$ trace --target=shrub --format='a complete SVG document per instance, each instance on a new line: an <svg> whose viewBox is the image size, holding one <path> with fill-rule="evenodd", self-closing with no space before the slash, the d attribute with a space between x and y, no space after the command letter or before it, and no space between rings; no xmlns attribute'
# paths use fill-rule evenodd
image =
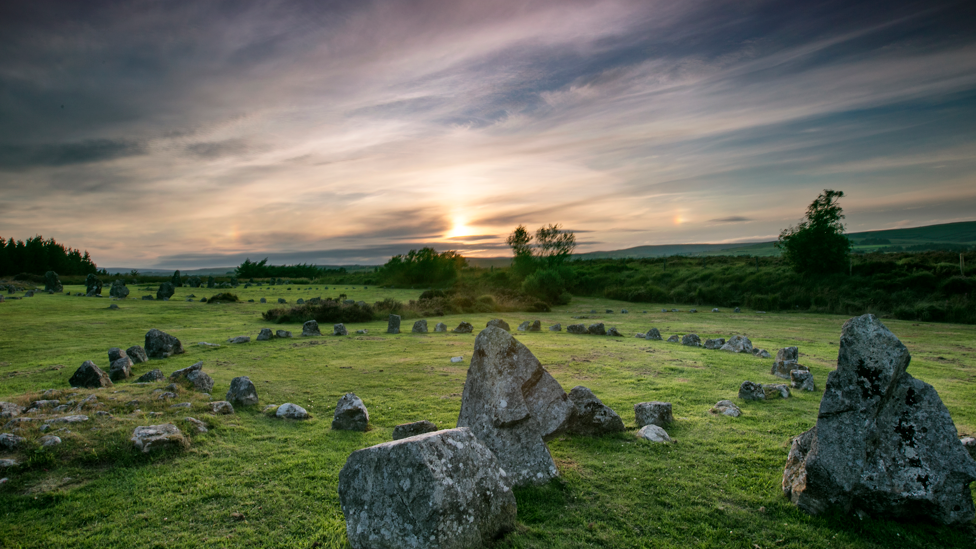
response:
<svg viewBox="0 0 976 549"><path fill-rule="evenodd" d="M224 292L226 293L219 293L207 299L207 304L218 303L238 302L240 301L237 295L235 294Z"/></svg>
<svg viewBox="0 0 976 549"><path fill-rule="evenodd" d="M272 309L262 314L263 319L277 323L303 323L309 320L315 320L322 323L344 323L367 322L372 321L374 317L374 312L372 307L366 304L347 304L332 298L309 302L289 308L282 308Z"/></svg>

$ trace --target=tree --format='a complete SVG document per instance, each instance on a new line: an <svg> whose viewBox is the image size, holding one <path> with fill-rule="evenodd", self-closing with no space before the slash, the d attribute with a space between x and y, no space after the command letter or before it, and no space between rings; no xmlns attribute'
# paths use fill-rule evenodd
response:
<svg viewBox="0 0 976 549"><path fill-rule="evenodd" d="M523 279L532 273L536 268L531 246L532 236L523 225L519 225L507 239L508 245L512 248L513 252L512 271L517 279Z"/></svg>
<svg viewBox="0 0 976 549"><path fill-rule="evenodd" d="M523 225L519 225L508 238L507 242L513 251L512 272L516 281L521 281L522 291L549 303L560 304L568 303L572 296L565 290L575 278L575 273L570 267L564 264L565 259L569 257L575 248L576 242L574 233L562 230L560 224L550 224L537 229L535 237L536 243L534 251L532 244L533 237Z"/></svg>
<svg viewBox="0 0 976 549"><path fill-rule="evenodd" d="M439 253L434 249L427 246L419 250L411 250L405 255L395 255L383 266L382 270L385 280L399 284L421 284L426 285L447 284L456 279L458 274L467 264L465 259L455 251L448 251Z"/></svg>
<svg viewBox="0 0 976 549"><path fill-rule="evenodd" d="M565 259L571 255L575 248L576 244L575 234L569 231L563 231L560 224L550 225L539 228L536 233L537 248L539 251L538 256L542 263L548 268L552 268L562 264Z"/></svg>
<svg viewBox="0 0 976 549"><path fill-rule="evenodd" d="M837 201L844 196L844 192L826 189L822 192L807 209L805 219L781 232L777 245L783 252L784 259L796 272L822 274L842 271L847 264L852 245L850 241L844 234L844 227L841 221L845 216Z"/></svg>

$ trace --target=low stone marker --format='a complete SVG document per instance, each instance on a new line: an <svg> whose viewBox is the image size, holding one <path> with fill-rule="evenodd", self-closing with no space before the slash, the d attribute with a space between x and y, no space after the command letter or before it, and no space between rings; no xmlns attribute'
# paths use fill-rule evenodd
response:
<svg viewBox="0 0 976 549"><path fill-rule="evenodd" d="M160 381L166 378L163 373L160 369L154 369L139 377L136 381L139 383L150 383Z"/></svg>
<svg viewBox="0 0 976 549"><path fill-rule="evenodd" d="M235 336L237 337L228 338L227 342L233 344L237 344L246 343L250 342L250 336Z"/></svg>
<svg viewBox="0 0 976 549"><path fill-rule="evenodd" d="M560 323L556 323L556 324L549 326L548 329L549 331L556 332L562 331L562 327Z"/></svg>
<svg viewBox="0 0 976 549"><path fill-rule="evenodd" d="M572 324L567 327L567 332L571 334L587 334L588 332L586 326L582 324Z"/></svg>
<svg viewBox="0 0 976 549"><path fill-rule="evenodd" d="M145 335L145 350L149 358L167 358L174 355L185 353L184 349L180 340L168 334L157 329L153 328Z"/></svg>
<svg viewBox="0 0 976 549"><path fill-rule="evenodd" d="M616 327L611 327L606 330L606 334L607 336L616 337L623 337L623 334L618 331Z"/></svg>
<svg viewBox="0 0 976 549"><path fill-rule="evenodd" d="M639 403L634 405L634 410L636 422L639 428L648 425L655 425L663 427L673 422L672 404L669 402L652 401Z"/></svg>
<svg viewBox="0 0 976 549"><path fill-rule="evenodd" d="M585 386L575 386L567 396L575 408L568 423L568 431L577 434L591 436L596 436L608 433L623 432L625 428L622 420L616 412L606 405Z"/></svg>
<svg viewBox="0 0 976 549"><path fill-rule="evenodd" d="M662 336L657 328L651 328L644 334L644 339L649 340L662 340Z"/></svg>
<svg viewBox="0 0 976 549"><path fill-rule="evenodd" d="M766 400L766 394L763 390L762 385L749 381L744 381L740 386L738 396L740 399L747 400Z"/></svg>
<svg viewBox="0 0 976 549"><path fill-rule="evenodd" d="M506 331L510 331L510 327L508 323L501 319L493 319L488 321L486 327L491 326L495 326L505 330Z"/></svg>
<svg viewBox="0 0 976 549"><path fill-rule="evenodd" d="M701 347L701 340L697 334L687 334L682 337L681 344L686 346Z"/></svg>
<svg viewBox="0 0 976 549"><path fill-rule="evenodd" d="M412 328L412 333L427 333L428 331L427 321L424 319L420 319L422 320L417 320L414 324Z"/></svg>
<svg viewBox="0 0 976 549"><path fill-rule="evenodd" d="M348 331L346 327L345 327L343 323L338 323L333 326L333 336L348 336Z"/></svg>
<svg viewBox="0 0 976 549"><path fill-rule="evenodd" d="M248 376L240 376L232 379L228 392L226 393L225 400L233 404L244 406L256 405L259 401L255 386Z"/></svg>
<svg viewBox="0 0 976 549"><path fill-rule="evenodd" d="M283 298L278 298L277 300L278 304L285 304L288 302Z"/></svg>
<svg viewBox="0 0 976 549"><path fill-rule="evenodd" d="M128 379L131 375L132 360L127 356L121 356L110 364L109 376L112 381L118 381Z"/></svg>
<svg viewBox="0 0 976 549"><path fill-rule="evenodd" d="M130 440L133 442L136 448L144 453L148 453L153 451L171 448L185 448L189 446L189 442L179 429L174 424L161 424L163 425L142 426L136 427Z"/></svg>
<svg viewBox="0 0 976 549"><path fill-rule="evenodd" d="M362 400L353 393L346 393L338 402L334 414L332 425L332 430L366 431L368 427L369 417L367 409Z"/></svg>
<svg viewBox="0 0 976 549"><path fill-rule="evenodd" d="M176 371L171 374L169 379L174 382L187 382L191 385L198 391L204 393L211 393L214 383L213 379L209 375L202 371L203 362L201 361L190 366Z"/></svg>
<svg viewBox="0 0 976 549"><path fill-rule="evenodd" d="M276 337L281 338L290 338L292 337L292 333L290 331L284 330L277 330L275 333Z"/></svg>
<svg viewBox="0 0 976 549"><path fill-rule="evenodd" d="M720 349L720 350L729 352L740 353L744 352L751 353L753 349L752 342L747 337L740 335L734 335Z"/></svg>
<svg viewBox="0 0 976 549"><path fill-rule="evenodd" d="M470 323L462 321L453 331L455 333L473 333L473 327Z"/></svg>
<svg viewBox="0 0 976 549"><path fill-rule="evenodd" d="M322 336L317 321L313 320L308 320L303 325L302 332L302 336Z"/></svg>
<svg viewBox="0 0 976 549"><path fill-rule="evenodd" d="M434 332L447 332L447 326L443 323L439 322L435 325Z"/></svg>
<svg viewBox="0 0 976 549"><path fill-rule="evenodd" d="M259 334L256 339L258 341L268 341L274 338L274 334L270 328L262 328Z"/></svg>
<svg viewBox="0 0 976 549"><path fill-rule="evenodd" d="M386 333L393 334L400 334L400 327L401 319L400 315L391 314L388 319L388 328Z"/></svg>
<svg viewBox="0 0 976 549"><path fill-rule="evenodd" d="M226 401L215 401L209 403L212 413L216 415L227 415L234 414L234 410L233 406L230 402Z"/></svg>
<svg viewBox="0 0 976 549"><path fill-rule="evenodd" d="M606 335L607 332L603 323L596 323L590 324L587 328L587 333L595 335Z"/></svg>
<svg viewBox="0 0 976 549"><path fill-rule="evenodd" d="M515 527L517 508L507 475L496 456L467 429L449 429L393 441L353 452L340 472L338 485L341 507L345 516L349 543L355 549L396 549L408 547L428 547L442 549L475 549L492 546L499 536Z"/></svg>
<svg viewBox="0 0 976 549"><path fill-rule="evenodd" d="M811 372L807 370L793 370L790 372L791 388L807 391L815 391L815 384L813 376Z"/></svg>
<svg viewBox="0 0 976 549"><path fill-rule="evenodd" d="M712 414L719 414L731 417L736 418L741 416L741 409L731 401L727 400L721 400L716 403L710 411Z"/></svg>
<svg viewBox="0 0 976 549"><path fill-rule="evenodd" d="M715 338L713 339L706 339L703 345L705 349L713 350L717 350L721 348L725 343L725 338Z"/></svg>
<svg viewBox="0 0 976 549"><path fill-rule="evenodd" d="M394 441L414 436L437 431L437 428L435 424L427 420L423 420L421 421L398 425L394 428L392 437Z"/></svg>
<svg viewBox="0 0 976 549"><path fill-rule="evenodd" d="M651 424L640 428L637 434L638 438L652 442L663 443L670 443L672 440L665 430L661 427L656 425Z"/></svg>
<svg viewBox="0 0 976 549"><path fill-rule="evenodd" d="M798 348L794 346L782 348L778 351L770 373L784 379L791 379L791 371L796 370L808 370L807 366L798 365Z"/></svg>
<svg viewBox="0 0 976 549"><path fill-rule="evenodd" d="M69 384L73 387L80 388L92 388L111 387L113 384L108 374L96 366L94 362L88 360L83 363L74 373L69 380Z"/></svg>
<svg viewBox="0 0 976 549"><path fill-rule="evenodd" d="M667 338L667 342L672 343L680 343L681 339L682 338L678 335L677 334L670 336Z"/></svg>
<svg viewBox="0 0 976 549"><path fill-rule="evenodd" d="M291 403L286 403L277 407L275 415L279 418L304 420L309 418L309 415L305 409L298 405Z"/></svg>

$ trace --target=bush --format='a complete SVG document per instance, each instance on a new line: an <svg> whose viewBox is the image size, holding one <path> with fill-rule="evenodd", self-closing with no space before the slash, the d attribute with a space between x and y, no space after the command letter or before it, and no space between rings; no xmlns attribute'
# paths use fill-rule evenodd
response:
<svg viewBox="0 0 976 549"><path fill-rule="evenodd" d="M207 299L207 304L218 303L239 302L240 300L236 294L228 293L225 292L217 294Z"/></svg>
<svg viewBox="0 0 976 549"><path fill-rule="evenodd" d="M303 323L309 320L315 320L322 323L344 323L367 322L374 320L374 311L370 305L346 304L336 299L328 298L319 301L309 302L289 308L272 309L262 314L263 319L277 323Z"/></svg>

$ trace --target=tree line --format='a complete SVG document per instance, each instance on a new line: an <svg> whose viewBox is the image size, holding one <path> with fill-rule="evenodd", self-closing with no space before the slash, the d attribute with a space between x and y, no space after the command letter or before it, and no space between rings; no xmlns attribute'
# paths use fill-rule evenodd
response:
<svg viewBox="0 0 976 549"><path fill-rule="evenodd" d="M253 262L247 257L244 262L235 269L235 275L239 278L245 279L256 278L306 278L311 280L332 274L343 274L347 272L345 268L329 269L305 263L293 265L267 265L268 257L258 262Z"/></svg>
<svg viewBox="0 0 976 549"><path fill-rule="evenodd" d="M42 236L38 235L26 240L17 240L13 238L6 240L0 236L0 275L9 276L25 273L36 275L42 275L48 271L54 271L61 275L85 275L98 272L97 267L87 251L69 248L57 242L53 238L45 240Z"/></svg>

